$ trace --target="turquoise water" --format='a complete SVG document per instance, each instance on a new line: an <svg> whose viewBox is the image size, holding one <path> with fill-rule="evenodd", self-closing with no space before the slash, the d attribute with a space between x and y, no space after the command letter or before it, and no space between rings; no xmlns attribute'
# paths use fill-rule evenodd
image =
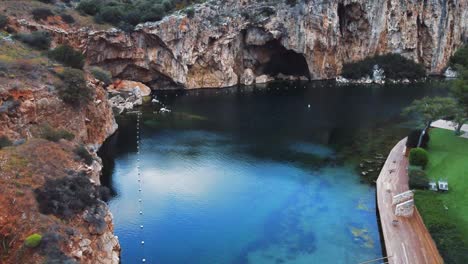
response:
<svg viewBox="0 0 468 264"><path fill-rule="evenodd" d="M154 114L151 105L142 109L140 156L136 152L136 117L131 115L119 119L120 131L104 145L102 154L106 168L103 182L112 188L115 196L109 203L115 219L115 230L122 245L122 263L139 263L143 257L148 263L357 263L383 256L375 208L375 190L373 186L361 182L356 166L340 154L341 149L356 139L363 128L374 129L377 124L386 124L398 118L401 108L415 98L434 93L432 89L425 88L363 87L339 87L326 82L314 83L280 83L253 90L232 89L161 93L157 95L174 111L166 115ZM139 216L137 171L137 158L140 162L143 183L142 194L143 214Z"/></svg>

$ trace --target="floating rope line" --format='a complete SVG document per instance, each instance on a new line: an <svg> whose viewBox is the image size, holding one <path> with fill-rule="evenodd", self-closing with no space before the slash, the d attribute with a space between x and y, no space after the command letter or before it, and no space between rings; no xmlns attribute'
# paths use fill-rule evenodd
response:
<svg viewBox="0 0 468 264"><path fill-rule="evenodd" d="M142 189L142 175L140 169L140 144L141 140L140 133L140 124L141 112L137 112L136 136L137 150L137 156L136 167L137 171L138 193L139 196L138 201L138 206L140 218L140 221L143 222L143 203L142 194L143 196ZM141 248L142 256L143 256L141 260L142 263L146 263L146 258L144 258L144 254L145 252L144 247L145 241L144 243L144 238L143 225L140 225L139 231L140 235L140 242L142 249Z"/></svg>

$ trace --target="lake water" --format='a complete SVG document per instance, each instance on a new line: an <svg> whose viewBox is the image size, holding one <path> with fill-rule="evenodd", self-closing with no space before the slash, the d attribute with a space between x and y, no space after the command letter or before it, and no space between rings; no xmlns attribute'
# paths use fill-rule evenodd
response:
<svg viewBox="0 0 468 264"><path fill-rule="evenodd" d="M102 181L112 189L114 197L109 203L114 216L115 232L119 237L122 248L122 263L140 263L144 257L147 263L176 264L181 263L256 263L357 263L383 256L376 213L375 188L370 184L362 181L356 162L374 146L369 141L389 138L392 144L401 138L408 130L399 116L400 110L414 99L441 92L426 85L398 86L338 86L331 82L314 82L310 83L276 83L257 88L233 88L229 89L159 92L158 97L172 110L172 114L154 114L152 105L142 107L140 155L137 155L136 133L136 114L119 117L119 130L100 150L106 167ZM143 215L139 215L137 158L140 165L142 184L141 194Z"/></svg>

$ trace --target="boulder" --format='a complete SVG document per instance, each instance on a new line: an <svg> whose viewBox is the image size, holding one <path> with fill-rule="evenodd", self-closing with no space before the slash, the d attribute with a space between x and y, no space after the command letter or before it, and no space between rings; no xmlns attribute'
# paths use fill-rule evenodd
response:
<svg viewBox="0 0 468 264"><path fill-rule="evenodd" d="M245 85L251 85L253 84L255 80L255 76L252 70L253 69L248 68L244 70L244 72L241 77L241 83Z"/></svg>
<svg viewBox="0 0 468 264"><path fill-rule="evenodd" d="M132 92L136 89L140 90L141 96L149 96L151 93L151 88L140 82L131 81L127 80L118 80L108 87L108 90L122 91L127 92Z"/></svg>

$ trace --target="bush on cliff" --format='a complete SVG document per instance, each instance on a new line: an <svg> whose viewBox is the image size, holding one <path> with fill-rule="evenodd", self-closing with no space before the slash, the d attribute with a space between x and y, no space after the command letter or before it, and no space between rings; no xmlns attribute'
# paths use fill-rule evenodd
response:
<svg viewBox="0 0 468 264"><path fill-rule="evenodd" d="M41 128L41 137L45 139L50 141L57 142L62 139L68 140L72 140L76 137L73 134L65 130L61 129L55 129L48 125L43 125Z"/></svg>
<svg viewBox="0 0 468 264"><path fill-rule="evenodd" d="M33 16L34 20L45 20L49 17L54 15L54 14L50 9L44 8L36 8L31 11L31 13Z"/></svg>
<svg viewBox="0 0 468 264"><path fill-rule="evenodd" d="M12 142L7 138L9 137L4 136L0 136L0 149L4 148L5 147L11 146L12 144Z"/></svg>
<svg viewBox="0 0 468 264"><path fill-rule="evenodd" d="M83 0L85 1L81 1L77 7L77 9L80 13L89 15L93 16L97 14L100 10L101 6L100 2L97 0Z"/></svg>
<svg viewBox="0 0 468 264"><path fill-rule="evenodd" d="M420 166L423 168L425 168L429 160L428 156L428 152L425 149L421 148L415 148L410 151L409 160L410 165L416 166Z"/></svg>
<svg viewBox="0 0 468 264"><path fill-rule="evenodd" d="M203 0L150 0L132 1L118 0L112 1L84 0L86 1L81 1L77 8L80 13L94 16L96 22L101 23L109 23L127 31L133 30L134 26L141 23L160 20L174 11L186 8L185 11L190 18L195 14L193 7L188 7L194 3L203 2Z"/></svg>
<svg viewBox="0 0 468 264"><path fill-rule="evenodd" d="M4 28L6 27L4 26L6 26L8 22L8 18L4 15L1 15L0 13L0 30Z"/></svg>
<svg viewBox="0 0 468 264"><path fill-rule="evenodd" d="M91 72L95 78L102 82L106 85L109 85L112 81L112 76L110 72L98 67L93 67L91 70Z"/></svg>
<svg viewBox="0 0 468 264"><path fill-rule="evenodd" d="M25 246L31 248L36 248L41 243L42 237L40 234L35 233L27 237L24 242Z"/></svg>
<svg viewBox="0 0 468 264"><path fill-rule="evenodd" d="M68 24L72 24L75 23L75 20L73 16L69 14L61 14L60 16L63 21Z"/></svg>
<svg viewBox="0 0 468 264"><path fill-rule="evenodd" d="M15 35L15 38L26 44L30 46L38 49L45 50L49 48L51 43L51 38L48 32L42 31L36 31L29 34L22 33Z"/></svg>
<svg viewBox="0 0 468 264"><path fill-rule="evenodd" d="M81 159L86 163L84 164L90 165L93 163L94 159L87 149L82 145L79 146L78 146L74 149L74 153Z"/></svg>
<svg viewBox="0 0 468 264"><path fill-rule="evenodd" d="M80 70L71 68L65 68L64 72L60 76L63 82L62 84L58 85L58 92L59 96L64 102L73 106L78 107L91 101L93 97L93 92L92 88L88 87L84 76L84 72Z"/></svg>
<svg viewBox="0 0 468 264"><path fill-rule="evenodd" d="M85 63L84 56L81 52L75 50L71 47L67 45L61 45L56 48L48 52L48 57L61 63L69 67L71 67L77 69L82 69Z"/></svg>
<svg viewBox="0 0 468 264"><path fill-rule="evenodd" d="M378 55L373 57L369 57L360 61L343 64L342 76L349 79L359 79L368 76L372 76L374 65L379 65L385 72L385 77L396 80L407 79L414 80L423 78L426 74L424 66L406 58L398 54L388 54L384 55Z"/></svg>
<svg viewBox="0 0 468 264"><path fill-rule="evenodd" d="M68 219L81 212L85 209L98 203L102 192L100 187L93 185L87 175L80 174L73 176L69 176L59 179L47 179L45 183L42 187L35 190L35 196L38 203L40 212L44 214L52 214L62 218Z"/></svg>

